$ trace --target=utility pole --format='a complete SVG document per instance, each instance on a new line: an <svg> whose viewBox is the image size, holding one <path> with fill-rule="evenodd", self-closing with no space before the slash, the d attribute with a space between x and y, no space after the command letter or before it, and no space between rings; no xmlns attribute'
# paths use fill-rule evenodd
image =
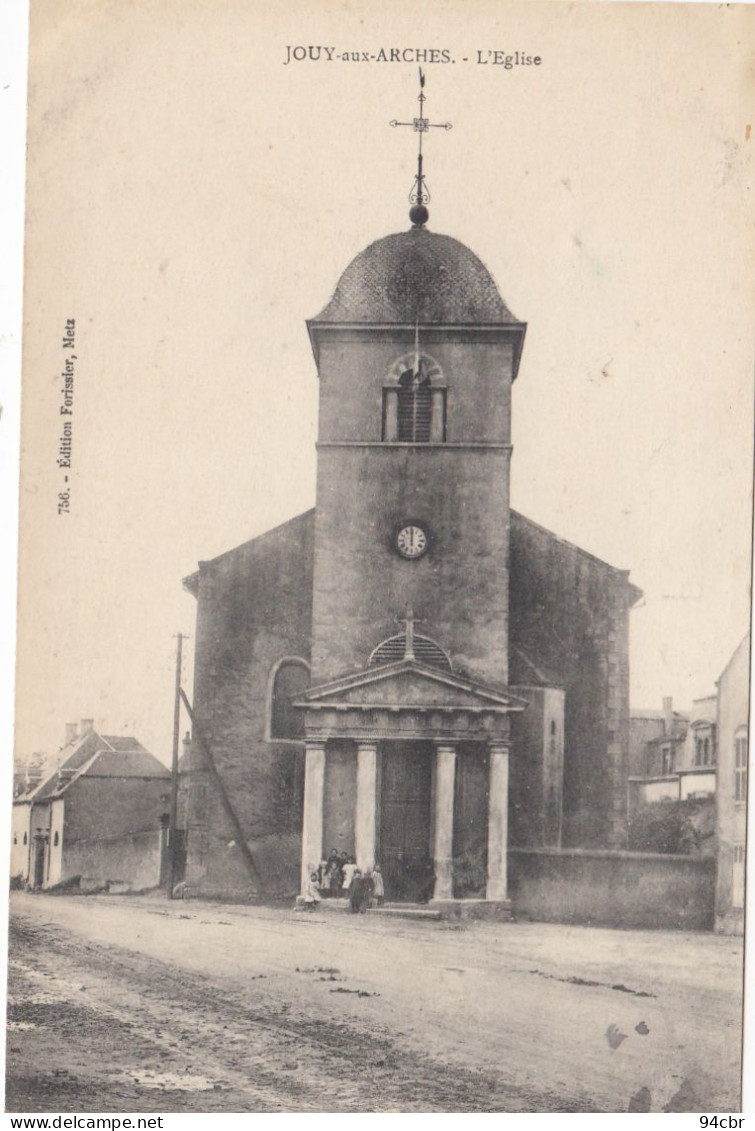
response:
<svg viewBox="0 0 755 1131"><path fill-rule="evenodd" d="M169 899L173 899L178 798L178 787L179 783L178 764L180 732L181 687L183 634L177 633L177 640L174 710L173 742L171 772L171 788L168 835L167 884L167 894Z"/></svg>

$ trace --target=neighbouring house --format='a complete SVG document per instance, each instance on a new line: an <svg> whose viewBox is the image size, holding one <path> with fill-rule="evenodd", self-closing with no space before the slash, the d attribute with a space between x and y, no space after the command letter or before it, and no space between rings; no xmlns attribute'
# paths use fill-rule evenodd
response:
<svg viewBox="0 0 755 1131"><path fill-rule="evenodd" d="M639 804L663 800L682 801L691 798L713 797L716 790L716 722L717 702L715 694L694 700L690 711L681 713L673 709L673 700L669 697L664 698L662 710L632 709L630 713L629 812Z"/></svg>
<svg viewBox="0 0 755 1131"><path fill-rule="evenodd" d="M750 635L748 631L718 680L718 710L717 714L718 746L717 834L719 846L715 904L715 929L725 933L743 934L744 928L746 821L749 741L750 665Z"/></svg>
<svg viewBox="0 0 755 1131"><path fill-rule="evenodd" d="M79 876L86 886L121 883L133 888L153 887L159 883L165 819L169 804L170 772L133 737L105 735L94 730L92 719L82 719L80 726L68 723L58 767L14 799L12 816L11 878L33 889L47 888Z"/></svg>
<svg viewBox="0 0 755 1131"><path fill-rule="evenodd" d="M630 714L630 773L628 783L629 848L638 851L715 856L716 726L716 695L694 699L691 711L674 711L671 697L663 698L661 711L633 709Z"/></svg>

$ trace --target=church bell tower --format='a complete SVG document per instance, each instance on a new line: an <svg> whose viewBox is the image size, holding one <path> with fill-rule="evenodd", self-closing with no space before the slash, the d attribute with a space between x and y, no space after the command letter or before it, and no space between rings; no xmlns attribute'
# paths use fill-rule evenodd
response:
<svg viewBox="0 0 755 1131"><path fill-rule="evenodd" d="M486 899L504 902L509 715L523 706L508 690L509 490L511 447L511 387L517 373L526 328L507 308L486 266L464 243L429 230L421 142L429 127L420 87L420 117L412 123L421 141L410 228L372 243L347 266L326 309L308 322L320 387L311 667L312 684L303 701L307 742L302 878L331 850L354 848L358 866L369 869L379 860L393 897L449 900L455 895L451 861L463 848L464 836L485 838Z"/></svg>

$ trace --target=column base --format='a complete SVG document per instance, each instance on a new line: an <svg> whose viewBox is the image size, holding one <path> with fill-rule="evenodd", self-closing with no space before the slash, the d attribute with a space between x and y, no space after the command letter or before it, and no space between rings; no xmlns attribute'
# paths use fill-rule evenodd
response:
<svg viewBox="0 0 755 1131"><path fill-rule="evenodd" d="M512 905L510 900L498 900L472 899L431 899L427 905L429 909L439 912L441 918L451 920L485 920L501 922L513 922Z"/></svg>

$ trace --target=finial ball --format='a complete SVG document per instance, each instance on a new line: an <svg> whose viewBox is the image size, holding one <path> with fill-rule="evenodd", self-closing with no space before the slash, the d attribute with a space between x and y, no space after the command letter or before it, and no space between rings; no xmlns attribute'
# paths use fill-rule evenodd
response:
<svg viewBox="0 0 755 1131"><path fill-rule="evenodd" d="M410 210L409 217L414 227L420 227L424 226L429 218L429 212L426 206L422 204L415 204Z"/></svg>

